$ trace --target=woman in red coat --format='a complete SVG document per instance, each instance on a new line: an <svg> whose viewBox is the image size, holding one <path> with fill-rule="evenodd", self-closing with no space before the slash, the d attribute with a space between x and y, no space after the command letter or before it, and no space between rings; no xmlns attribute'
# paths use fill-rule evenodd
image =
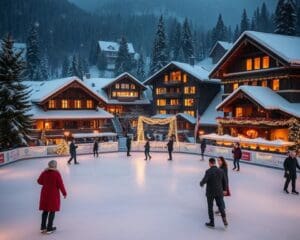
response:
<svg viewBox="0 0 300 240"><path fill-rule="evenodd" d="M53 221L55 216L55 212L60 210L60 191L63 195L65 199L67 195L62 178L57 168L57 163L55 160L51 160L48 164L48 168L43 171L39 177L37 181L42 186L40 198L39 210L43 211L42 215L41 230L42 234L47 232L49 234L56 230L56 227L53 227Z"/></svg>

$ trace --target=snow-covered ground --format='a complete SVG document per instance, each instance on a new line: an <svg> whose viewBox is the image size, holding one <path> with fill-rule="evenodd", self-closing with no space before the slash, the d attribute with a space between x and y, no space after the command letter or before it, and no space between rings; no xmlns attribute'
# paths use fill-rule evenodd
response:
<svg viewBox="0 0 300 240"><path fill-rule="evenodd" d="M62 211L56 215L55 224L58 228L57 232L49 236L43 236L39 233L40 217L38 206L40 186L36 184L36 179L50 159L25 160L0 168L0 240L70 239L137 240L170 239L174 240L225 239L259 239L263 240L272 239L299 239L300 207L300 196L287 195L282 192L283 178L282 171L249 165L242 165L240 173L230 171L230 182L232 197L226 198L229 226L225 231L220 218L216 218L216 229L207 229L204 225L208 218L205 194L205 190L199 187L199 182L202 177L207 166L207 161L199 161L199 156L180 154L174 154L174 162L168 162L166 153L153 153L153 160L145 163L143 153L133 153L131 158L125 157L125 153L108 153L96 159L90 156L79 156L80 166L66 165L66 158L57 158L62 175L69 195L66 200L62 199ZM298 180L298 188L300 191L300 181Z"/></svg>

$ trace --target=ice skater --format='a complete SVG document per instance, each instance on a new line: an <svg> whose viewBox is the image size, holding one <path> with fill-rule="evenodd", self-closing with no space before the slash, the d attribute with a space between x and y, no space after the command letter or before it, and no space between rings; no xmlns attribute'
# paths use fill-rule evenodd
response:
<svg viewBox="0 0 300 240"><path fill-rule="evenodd" d="M93 153L94 157L97 157L97 159L99 155L98 151L99 147L99 143L97 139L95 139L93 147Z"/></svg>
<svg viewBox="0 0 300 240"><path fill-rule="evenodd" d="M71 162L74 158L74 162L75 164L79 164L77 161L76 157L77 157L76 149L79 147L75 145L75 140L73 139L70 144L69 148L70 154L70 160L69 158L68 164L71 164Z"/></svg>
<svg viewBox="0 0 300 240"><path fill-rule="evenodd" d="M126 142L127 152L127 156L131 156L130 152L131 150L131 138L128 134L126 137Z"/></svg>
<svg viewBox="0 0 300 240"><path fill-rule="evenodd" d="M48 168L43 171L39 177L37 181L42 187L40 197L39 210L43 211L42 214L41 228L40 229L41 233L45 233L49 234L53 233L57 228L53 226L53 222L55 217L55 212L60 211L60 191L65 199L67 195L62 178L57 168L57 163L55 160L51 160L48 164Z"/></svg>
<svg viewBox="0 0 300 240"><path fill-rule="evenodd" d="M235 143L233 148L232 151L234 160L233 164L234 162L234 166L233 170L237 169L237 171L240 171L240 160L242 156L242 152L240 146L240 144L239 143Z"/></svg>
<svg viewBox="0 0 300 240"><path fill-rule="evenodd" d="M297 168L300 169L300 167L296 157L296 151L293 150L289 152L289 156L285 159L284 164L284 168L285 172L284 176L286 179L284 186L284 191L288 194L289 194L288 187L290 182L292 182L292 193L297 195L300 193L296 191L296 186L297 172Z"/></svg>
<svg viewBox="0 0 300 240"><path fill-rule="evenodd" d="M210 168L205 172L205 176L204 177L200 183L201 188L202 187L206 184L206 193L208 208L208 213L210 221L205 224L208 227L213 227L215 226L214 221L213 204L214 200L215 200L222 217L222 218L225 228L228 224L225 211L223 204L223 197L226 192L226 180L224 172L216 166L216 161L213 157L209 159L209 164Z"/></svg>
<svg viewBox="0 0 300 240"><path fill-rule="evenodd" d="M169 159L167 160L171 161L172 159L172 155L174 142L172 137L170 137L168 142L167 145L168 152L169 156Z"/></svg>
<svg viewBox="0 0 300 240"><path fill-rule="evenodd" d="M149 157L149 160L151 160L150 149L150 143L149 139L147 139L145 145L144 144L145 152L145 160L147 161Z"/></svg>
<svg viewBox="0 0 300 240"><path fill-rule="evenodd" d="M204 161L204 155L206 148L206 141L204 138L201 142L200 149L201 147L201 160Z"/></svg>

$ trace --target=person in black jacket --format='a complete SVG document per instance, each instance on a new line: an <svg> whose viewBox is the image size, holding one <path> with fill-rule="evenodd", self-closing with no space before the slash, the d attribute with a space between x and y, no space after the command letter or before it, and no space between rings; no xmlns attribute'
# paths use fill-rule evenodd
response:
<svg viewBox="0 0 300 240"><path fill-rule="evenodd" d="M93 147L93 153L94 157L97 157L98 159L99 153L98 154L99 145L98 140L96 139L95 139Z"/></svg>
<svg viewBox="0 0 300 240"><path fill-rule="evenodd" d="M131 139L129 135L127 135L126 138L126 142L127 152L127 156L132 156L130 155L131 147Z"/></svg>
<svg viewBox="0 0 300 240"><path fill-rule="evenodd" d="M201 147L201 159L203 162L204 158L204 154L206 149L206 141L204 138L201 142L200 149Z"/></svg>
<svg viewBox="0 0 300 240"><path fill-rule="evenodd" d="M205 172L205 176L204 177L200 183L201 188L202 187L206 184L206 194L208 207L208 211L210 222L206 222L206 226L210 227L214 227L214 221L213 204L214 200L215 200L221 214L224 225L225 226L229 225L228 224L224 207L222 203L222 199L226 190L227 185L225 176L224 171L216 167L216 161L213 157L209 159L209 164L210 168Z"/></svg>
<svg viewBox="0 0 300 240"><path fill-rule="evenodd" d="M76 150L78 146L75 145L75 140L73 139L70 144L69 146L70 156L71 156L68 162L68 164L71 164L71 162L74 158L74 163L77 164L79 164L77 161L76 157L77 153L76 155Z"/></svg>
<svg viewBox="0 0 300 240"><path fill-rule="evenodd" d="M234 160L234 166L233 170L235 170L237 167L237 171L240 171L240 163L239 163L242 156L242 152L240 146L240 144L239 143L235 143L232 151Z"/></svg>
<svg viewBox="0 0 300 240"><path fill-rule="evenodd" d="M172 155L174 142L172 137L171 136L167 144L167 147L169 155L169 159L167 160L171 161L172 159Z"/></svg>
<svg viewBox="0 0 300 240"><path fill-rule="evenodd" d="M300 193L296 191L296 186L297 172L297 168L300 169L300 167L296 157L296 152L294 151L290 151L289 154L289 156L285 159L284 164L285 175L284 175L286 179L284 186L284 191L288 194L289 194L288 187L291 180L292 182L292 193L297 195Z"/></svg>
<svg viewBox="0 0 300 240"><path fill-rule="evenodd" d="M149 157L149 160L151 160L150 149L150 142L148 138L146 141L146 144L144 145L145 151L145 160L147 161Z"/></svg>

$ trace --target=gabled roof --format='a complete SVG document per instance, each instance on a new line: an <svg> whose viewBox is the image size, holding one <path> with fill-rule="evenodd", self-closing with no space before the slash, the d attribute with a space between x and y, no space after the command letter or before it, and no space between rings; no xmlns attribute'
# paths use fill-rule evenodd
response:
<svg viewBox="0 0 300 240"><path fill-rule="evenodd" d="M127 72L125 72L121 74L113 79L108 83L101 88L106 88L113 84L114 83L125 77L128 77L129 78L134 82L145 90L146 89L145 85L136 78L129 73Z"/></svg>
<svg viewBox="0 0 300 240"><path fill-rule="evenodd" d="M231 48L233 45L233 43L231 43L223 41L217 41L213 47L211 49L209 53L209 57L211 55L214 50L215 50L216 46L220 45L223 49L227 51L227 50L231 49Z"/></svg>
<svg viewBox="0 0 300 240"><path fill-rule="evenodd" d="M24 84L28 86L31 91L31 95L30 98L32 102L42 102L48 98L62 89L75 82L79 84L90 92L95 98L103 101L99 95L91 88L78 78L76 77L69 77L67 78L57 79L46 81L24 81Z"/></svg>
<svg viewBox="0 0 300 240"><path fill-rule="evenodd" d="M101 50L103 51L118 52L120 44L117 42L103 41L99 41L98 43ZM132 54L136 53L135 52L134 48L132 43L127 43L129 53Z"/></svg>
<svg viewBox="0 0 300 240"><path fill-rule="evenodd" d="M250 99L252 99L262 107L265 109L270 110L279 110L295 117L300 118L300 103L291 103L269 88L268 87L252 86L241 86L233 92L220 103L216 108L218 110L231 100L234 96L240 92L242 92L247 95Z"/></svg>
<svg viewBox="0 0 300 240"><path fill-rule="evenodd" d="M218 83L219 81L220 80L210 79L209 78L209 71L200 65L192 65L185 63L174 61L172 61L151 76L146 80L145 79L144 84L148 84L158 75L163 71L172 65L175 66L189 74L193 76L200 81L213 82Z"/></svg>
<svg viewBox="0 0 300 240"><path fill-rule="evenodd" d="M235 42L230 50L226 52L226 53L220 60L212 70L208 76L213 77L215 72L221 67L228 57L232 55L236 49L245 39L249 39L259 46L266 49L285 62L289 65L293 65L300 66L300 37L283 35L270 33L266 33L253 31L245 31Z"/></svg>
<svg viewBox="0 0 300 240"><path fill-rule="evenodd" d="M222 96L224 92L223 88L221 88L221 89L214 98L209 104L207 108L204 112L200 117L200 125L217 125L216 117L221 117L223 116L223 112L221 111L217 111L216 106L222 102Z"/></svg>

